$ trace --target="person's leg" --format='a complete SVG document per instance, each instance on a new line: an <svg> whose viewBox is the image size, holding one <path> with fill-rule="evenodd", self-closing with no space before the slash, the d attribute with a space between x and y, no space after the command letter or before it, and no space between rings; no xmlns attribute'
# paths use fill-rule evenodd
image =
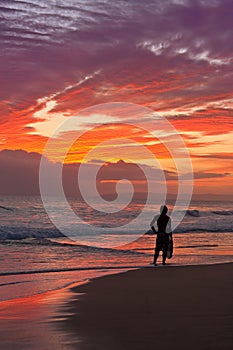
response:
<svg viewBox="0 0 233 350"><path fill-rule="evenodd" d="M167 252L167 248L166 246L163 250L162 260L163 258L162 263L164 266L166 263Z"/></svg>
<svg viewBox="0 0 233 350"><path fill-rule="evenodd" d="M155 251L153 263L154 264L156 265L157 260L159 256L159 250L155 249Z"/></svg>

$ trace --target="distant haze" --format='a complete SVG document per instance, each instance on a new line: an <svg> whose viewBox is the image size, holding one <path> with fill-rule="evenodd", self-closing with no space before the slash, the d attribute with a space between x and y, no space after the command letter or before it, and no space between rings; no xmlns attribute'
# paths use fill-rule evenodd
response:
<svg viewBox="0 0 233 350"><path fill-rule="evenodd" d="M39 184L39 170L41 155L35 152L29 153L22 150L10 151L12 150L4 150L0 152L0 195L30 195L28 196L40 195ZM112 200L116 199L116 183L120 180L125 179L130 180L134 187L134 199L145 199L147 195L147 182L144 174L142 170L138 165L131 163L127 163L123 161L119 161L115 163L103 163L100 168L97 178L97 188L99 192L105 199ZM63 168L63 185L64 191L67 196L73 196L80 198L80 191L78 187L78 182L77 177L80 163L74 164L65 164ZM168 198L175 199L176 195L176 174L174 173L165 171L165 175L168 187ZM222 200L231 199L230 195L223 194L223 195L209 192L196 194L194 191L194 199L207 200ZM156 179L159 170L150 167L149 172L150 180ZM91 168L98 165L87 164L84 166ZM206 177L214 177L214 174L206 174ZM155 192L161 190L157 186ZM194 175L200 178L201 174ZM54 164L54 171L56 171L56 165ZM89 186L88 179L86 185Z"/></svg>

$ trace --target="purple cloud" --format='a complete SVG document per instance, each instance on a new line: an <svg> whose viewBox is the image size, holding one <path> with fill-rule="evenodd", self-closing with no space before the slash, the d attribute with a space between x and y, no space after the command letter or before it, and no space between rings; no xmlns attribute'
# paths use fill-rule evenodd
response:
<svg viewBox="0 0 233 350"><path fill-rule="evenodd" d="M4 88L1 94L2 98L20 100L26 96L37 98L61 89L67 85L78 80L81 76L92 72L97 69L101 69L109 80L108 70L112 75L112 84L116 78L119 83L122 77L119 68L128 67L130 63L141 70L141 80L148 79L154 66L158 79L169 70L174 70L186 74L193 71L198 73L204 69L210 80L207 85L218 90L219 84L223 90L227 82L227 90L232 79L228 78L232 70L223 60L232 58L232 20L233 2L228 0L220 1L172 1L141 1L137 0L110 2L95 0L85 2L74 0L60 1L14 1L5 0L1 6L2 21L0 27L0 37L2 53L1 58L2 76ZM189 73L188 78L195 84L203 81L203 75L198 74L191 78ZM160 54L158 56L152 51L161 46ZM132 71L128 78L135 82ZM186 95L184 89L180 93ZM148 72L148 63L150 68Z"/></svg>

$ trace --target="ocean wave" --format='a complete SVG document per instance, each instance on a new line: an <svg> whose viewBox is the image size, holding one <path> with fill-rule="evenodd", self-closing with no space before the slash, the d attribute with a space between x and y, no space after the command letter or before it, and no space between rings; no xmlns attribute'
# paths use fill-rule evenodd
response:
<svg viewBox="0 0 233 350"><path fill-rule="evenodd" d="M219 247L219 244L200 244L198 245L189 245L175 246L175 249L192 248L200 248L215 247Z"/></svg>
<svg viewBox="0 0 233 350"><path fill-rule="evenodd" d="M186 213L187 214L191 216L198 217L200 217L200 211L198 210L187 210Z"/></svg>
<svg viewBox="0 0 233 350"><path fill-rule="evenodd" d="M222 210L218 211L212 211L210 212L216 215L227 215L225 216L229 215L233 215L233 211L229 210Z"/></svg>
<svg viewBox="0 0 233 350"><path fill-rule="evenodd" d="M0 287L4 286L13 285L25 283L31 282L32 281L27 281L23 280L25 281L13 281L5 283L2 283L1 282Z"/></svg>
<svg viewBox="0 0 233 350"><path fill-rule="evenodd" d="M14 211L14 208L4 206L0 205L0 209L2 209L8 211Z"/></svg>
<svg viewBox="0 0 233 350"><path fill-rule="evenodd" d="M44 229L28 228L6 227L0 227L0 242L4 243L10 241L18 242L28 244L59 245L68 245L84 247L86 245L77 245L75 241L67 242L57 242L50 239L68 239L68 237L56 229ZM218 233L233 232L232 225L230 222L228 226L220 225L217 228L214 224L212 225L208 225L205 227L195 226L187 224L177 227L172 233L180 233L184 234L193 233L204 233L202 232ZM154 233L150 230L146 232L145 231L145 235L154 235ZM91 248L96 249L95 246ZM105 249L104 247L99 249ZM91 246L86 246L87 247Z"/></svg>
<svg viewBox="0 0 233 350"><path fill-rule="evenodd" d="M232 226L226 227L207 227L201 228L203 227L184 226L179 226L173 230L173 233L178 233L176 234L182 233L186 234L191 233L224 233L228 232L232 234L233 230ZM145 235L155 235L153 231L151 230L150 230L146 232Z"/></svg>
<svg viewBox="0 0 233 350"><path fill-rule="evenodd" d="M34 270L14 271L9 271L1 272L0 275L1 276L24 275L33 274L56 273L60 272L79 271L83 271L102 270L114 270L133 269L137 269L142 268L148 266L148 264L144 264L146 265L130 265L108 266L104 266L82 267L61 268L55 269L50 269Z"/></svg>
<svg viewBox="0 0 233 350"><path fill-rule="evenodd" d="M199 217L208 216L212 217L214 215L233 215L233 210L202 210L194 209L190 209L185 212L186 216Z"/></svg>
<svg viewBox="0 0 233 350"><path fill-rule="evenodd" d="M215 228L215 227L204 228L198 227L192 228L194 227L179 227L174 230L173 233L193 233L227 233L227 232L231 233L233 232L232 227L218 228L220 227Z"/></svg>
<svg viewBox="0 0 233 350"><path fill-rule="evenodd" d="M65 237L59 230L55 229L42 229L30 228L10 227L0 227L0 241L13 240L22 240L30 238L39 238L43 239L50 238L58 238Z"/></svg>
<svg viewBox="0 0 233 350"><path fill-rule="evenodd" d="M197 248L216 247L221 246L218 244L200 244L198 245L186 245L178 246L174 246L175 249L179 249L183 248L181 249L190 248ZM149 251L154 250L154 247L144 248L140 248L141 247L137 248L132 248L133 251ZM223 246L225 245L220 245Z"/></svg>

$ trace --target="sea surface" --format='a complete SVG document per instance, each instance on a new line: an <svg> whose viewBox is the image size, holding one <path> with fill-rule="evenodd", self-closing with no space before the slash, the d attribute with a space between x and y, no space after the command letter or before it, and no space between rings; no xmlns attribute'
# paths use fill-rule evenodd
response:
<svg viewBox="0 0 233 350"><path fill-rule="evenodd" d="M78 281L82 281L99 275L100 271L113 273L114 269L125 269L147 265L152 261L155 238L152 234L141 235L135 240L129 243L114 249L106 248L97 248L83 244L83 236L81 243L72 240L60 233L50 220L39 197L26 197L2 196L0 200L0 300L22 297L61 288ZM171 264L203 264L227 262L233 261L233 202L193 202L185 214L184 219L175 230L173 235L174 241L174 255L172 259L167 261ZM141 205L137 202L131 209L121 213L123 220L133 218ZM71 199L71 206L77 210L84 209L78 200ZM92 213L89 209L81 212L87 220L92 220ZM147 215L152 219L158 209L155 205ZM102 217L102 226L107 225L110 215ZM119 221L119 217L111 216L111 222L116 226ZM59 206L59 200L54 200L54 208L61 210ZM108 234L108 239L114 241L114 234ZM145 224L145 233L151 228ZM66 220L66 213L64 212L64 220Z"/></svg>
<svg viewBox="0 0 233 350"><path fill-rule="evenodd" d="M55 304L63 305L68 292L67 287L79 283L84 283L95 277L142 267L149 267L153 259L153 253L156 237L149 232L149 221L145 228L145 233L125 245L112 248L101 248L83 244L83 235L82 242L74 241L62 234L56 229L46 213L39 197L0 197L0 339L3 339L4 349L8 349L16 347L20 349L29 349L33 345L33 349L58 349L61 341L57 333L47 334L49 327L45 327L45 318L42 309L48 317L48 307L51 303L53 292L56 291ZM185 213L184 218L173 234L174 244L174 253L173 258L167 261L169 265L213 264L218 263L233 262L233 202L193 202ZM83 209L81 203L74 199L70 199L72 207L77 211L82 210L82 216L89 222L93 220L92 211ZM122 212L122 221L131 219L138 213L141 203L134 203L126 213ZM109 216L98 217L98 225L108 226ZM66 211L59 206L58 198L54 203L55 210L63 210L64 220L66 219ZM23 328L22 323L23 319L27 324L27 332L19 339L19 335ZM148 215L152 219L158 210L158 206L152 207ZM112 224L117 226L120 218L113 215L111 219ZM46 335L47 338L41 343L41 334ZM108 239L114 241L114 234L109 234ZM61 349L68 349L69 345L64 343ZM24 311L25 306L31 305L31 309ZM40 305L47 305L43 310ZM62 290L61 297L57 297ZM172 204L167 203L170 209ZM56 315L51 316L56 320ZM14 332L10 331L14 328Z"/></svg>

